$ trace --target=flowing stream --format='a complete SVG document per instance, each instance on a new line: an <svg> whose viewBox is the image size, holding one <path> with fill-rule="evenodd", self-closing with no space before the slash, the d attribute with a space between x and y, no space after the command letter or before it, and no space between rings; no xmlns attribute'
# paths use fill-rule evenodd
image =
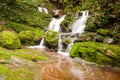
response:
<svg viewBox="0 0 120 80"><path fill-rule="evenodd" d="M55 52L47 51L45 50L44 52L51 57L51 60L45 62L41 62L39 70L39 73L43 80L120 80L120 69L109 67L99 67L92 63L88 63L83 60L76 58L77 59L73 59L67 56L60 55Z"/></svg>
<svg viewBox="0 0 120 80"><path fill-rule="evenodd" d="M73 43L74 45L74 40L78 37L75 35L83 33L86 25L87 20L89 16L89 11L86 10L81 12L82 14L82 16L78 17L78 18L71 26L71 31L73 32L67 33L61 33L59 36L58 50L58 53L64 55L69 55L70 50L71 50ZM74 37L69 37L71 42L72 43L68 44L68 46L66 50L64 52L63 49L62 46L63 48L62 41L62 37L60 36L64 35L68 35L69 34L70 36L74 35Z"/></svg>

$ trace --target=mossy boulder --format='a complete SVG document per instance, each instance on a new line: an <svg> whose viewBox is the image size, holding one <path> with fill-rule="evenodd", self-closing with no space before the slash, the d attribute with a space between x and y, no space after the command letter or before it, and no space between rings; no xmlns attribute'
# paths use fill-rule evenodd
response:
<svg viewBox="0 0 120 80"><path fill-rule="evenodd" d="M6 30L6 31L1 32L0 35L0 46L10 49L15 49L20 48L21 44L20 40L18 36L15 32Z"/></svg>
<svg viewBox="0 0 120 80"><path fill-rule="evenodd" d="M20 38L22 43L25 45L35 45L40 43L40 41L42 38L44 34L44 31L42 31L36 28L35 30L33 27L33 30L25 30L20 32L19 35Z"/></svg>
<svg viewBox="0 0 120 80"><path fill-rule="evenodd" d="M70 38L67 38L67 37L63 39L62 42L64 48L66 49L68 45L68 44L72 43L71 42Z"/></svg>
<svg viewBox="0 0 120 80"><path fill-rule="evenodd" d="M80 43L75 43L72 48L70 52L70 56L73 57L79 57L89 62L93 62L100 65L104 65L115 66L120 67L120 63L119 65L120 59L120 46L112 45L105 44L101 43L91 42L82 42Z"/></svg>
<svg viewBox="0 0 120 80"><path fill-rule="evenodd" d="M26 43L32 42L34 39L34 32L29 30L25 30L27 31L21 31L19 34L19 36L21 40L21 42Z"/></svg>
<svg viewBox="0 0 120 80"><path fill-rule="evenodd" d="M58 32L52 31L48 31L45 36L45 45L50 49L57 51L58 45Z"/></svg>

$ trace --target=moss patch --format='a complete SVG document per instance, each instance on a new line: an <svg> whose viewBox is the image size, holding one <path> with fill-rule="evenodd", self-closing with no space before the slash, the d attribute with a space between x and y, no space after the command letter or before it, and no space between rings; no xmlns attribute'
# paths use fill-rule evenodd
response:
<svg viewBox="0 0 120 80"><path fill-rule="evenodd" d="M70 52L70 55L73 57L79 57L86 60L86 61L93 62L94 62L101 65L108 65L120 67L119 63L120 61L120 46L114 45L105 44L101 43L91 42L82 42L80 43L75 43L72 48Z"/></svg>

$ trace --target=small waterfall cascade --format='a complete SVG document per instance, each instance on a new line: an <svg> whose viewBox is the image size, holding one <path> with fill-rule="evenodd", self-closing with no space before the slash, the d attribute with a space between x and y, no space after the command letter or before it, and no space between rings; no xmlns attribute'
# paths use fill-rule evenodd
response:
<svg viewBox="0 0 120 80"><path fill-rule="evenodd" d="M71 42L72 43L68 44L67 50L66 48L66 53L69 53L72 47L72 46L74 43L75 38L71 38Z"/></svg>
<svg viewBox="0 0 120 80"><path fill-rule="evenodd" d="M41 46L41 48L44 48L44 36L41 41L39 46Z"/></svg>
<svg viewBox="0 0 120 80"><path fill-rule="evenodd" d="M59 35L59 39L58 44L59 42L58 47L58 53L60 53L63 49L62 41L62 37L60 33Z"/></svg>
<svg viewBox="0 0 120 80"><path fill-rule="evenodd" d="M77 39L77 34L79 34L83 33L86 25L87 20L89 16L89 11L86 10L81 12L82 13L82 17L81 15L71 26L71 31L73 32L69 33L66 34L70 34L70 36L74 35L74 37L70 37L71 44L70 42L70 45L69 43L67 48L63 53L62 49L62 45L63 47L62 42L62 41L61 37L59 37L58 49L58 53L64 55L69 55L70 49L71 51L72 46L74 43L75 39ZM64 35L67 35L63 33L61 33ZM59 36L63 36L61 34Z"/></svg>
<svg viewBox="0 0 120 80"><path fill-rule="evenodd" d="M48 31L46 33L50 30L58 32L60 31L60 24L64 19L66 15L64 15L60 18L52 18L50 24L49 22ZM27 48L45 48L44 41L44 37L43 37L39 45L35 46L30 46Z"/></svg>
<svg viewBox="0 0 120 80"><path fill-rule="evenodd" d="M89 16L89 11L85 10L87 11L82 11L81 14L82 12L82 16L81 16L73 23L71 27L72 33L83 33L84 31L84 29L86 25L87 20Z"/></svg>
<svg viewBox="0 0 120 80"><path fill-rule="evenodd" d="M66 15L64 15L60 18L52 18L51 22L49 23L48 30L52 30L58 32L60 31L60 24L64 19Z"/></svg>

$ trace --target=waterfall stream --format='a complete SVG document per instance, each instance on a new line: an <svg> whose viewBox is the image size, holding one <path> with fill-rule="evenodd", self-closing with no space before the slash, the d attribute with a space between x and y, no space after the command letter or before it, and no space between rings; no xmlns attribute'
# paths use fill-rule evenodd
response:
<svg viewBox="0 0 120 80"><path fill-rule="evenodd" d="M67 45L69 46L67 48L63 53L62 48L63 50L62 45L63 47L62 43L61 39L62 41L61 37L59 37L58 49L58 53L64 55L69 55L69 53L71 49L73 44L74 44L74 40L78 37L75 36L79 33L79 34L83 33L86 25L87 20L89 16L89 11L86 10L81 12L82 13L82 17L81 15L71 26L71 31L73 31L67 34L74 35L74 36L72 39L70 36L70 39L71 43ZM65 34L63 33L58 36L61 36L63 34L64 35L66 35L66 32Z"/></svg>
<svg viewBox="0 0 120 80"><path fill-rule="evenodd" d="M64 15L60 18L52 18L49 24L48 29L49 30L55 31L58 32L60 31L60 24L64 19L66 15ZM36 46L30 46L27 48L45 48L44 41L44 36L41 40L40 44ZM48 32L47 30L46 34Z"/></svg>

